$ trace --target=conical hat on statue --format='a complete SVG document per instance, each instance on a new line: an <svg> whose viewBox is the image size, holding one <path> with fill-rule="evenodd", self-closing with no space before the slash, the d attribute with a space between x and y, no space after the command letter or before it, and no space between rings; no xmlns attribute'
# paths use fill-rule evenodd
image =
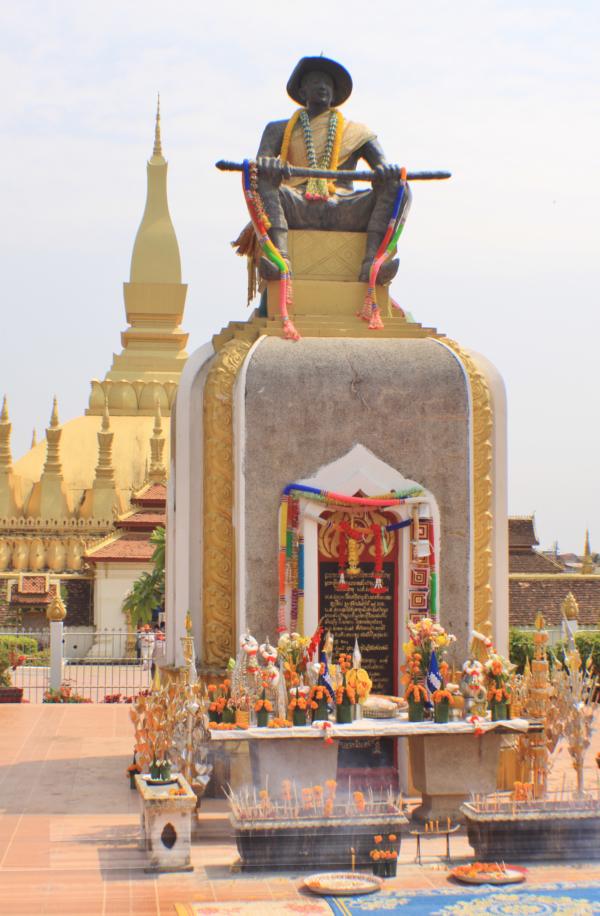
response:
<svg viewBox="0 0 600 916"><path fill-rule="evenodd" d="M349 72L339 63L323 56L303 57L295 67L287 83L287 91L290 97L300 105L304 105L300 92L301 85L303 77L308 73L315 71L325 72L332 78L334 85L333 107L337 107L347 100L352 91L352 79Z"/></svg>

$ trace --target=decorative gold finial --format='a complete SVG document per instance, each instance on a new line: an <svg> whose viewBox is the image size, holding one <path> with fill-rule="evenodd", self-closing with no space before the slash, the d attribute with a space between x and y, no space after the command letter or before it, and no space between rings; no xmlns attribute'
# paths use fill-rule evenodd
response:
<svg viewBox="0 0 600 916"><path fill-rule="evenodd" d="M104 432L108 432L110 429L110 418L108 406L108 398L105 398L103 416L102 418L101 429Z"/></svg>
<svg viewBox="0 0 600 916"><path fill-rule="evenodd" d="M188 637L193 636L193 631L191 615L189 609L186 615L185 622L186 633Z"/></svg>
<svg viewBox="0 0 600 916"><path fill-rule="evenodd" d="M163 455L165 444L165 440L162 423L162 417L159 399L156 398L155 420L152 436L150 440L150 448L151 454L148 478L151 482L162 483L166 482L166 470L163 459Z"/></svg>
<svg viewBox="0 0 600 916"><path fill-rule="evenodd" d="M50 428L56 429L60 425L59 420L57 400L57 396L54 396L53 401L53 406L50 421Z"/></svg>
<svg viewBox="0 0 600 916"><path fill-rule="evenodd" d="M59 593L57 593L52 600L47 610L47 617L50 622L61 622L65 619L67 612L66 608Z"/></svg>
<svg viewBox="0 0 600 916"><path fill-rule="evenodd" d="M545 624L545 620L541 611L538 611L535 620L535 626L538 631L540 631L544 628Z"/></svg>
<svg viewBox="0 0 600 916"><path fill-rule="evenodd" d="M153 152L153 156L162 157L161 135L160 126L160 93L158 93L157 100L157 107L155 125L155 134Z"/></svg>
<svg viewBox="0 0 600 916"><path fill-rule="evenodd" d="M0 471L9 472L12 470L12 456L10 444L12 425L10 422L6 394L3 399L2 409L0 413Z"/></svg>
<svg viewBox="0 0 600 916"><path fill-rule="evenodd" d="M30 448L33 449L37 444L37 436L35 426L32 431L32 435L31 444Z"/></svg>
<svg viewBox="0 0 600 916"><path fill-rule="evenodd" d="M561 610L564 617L568 620L578 621L579 609L578 604L576 599L572 592L569 592L561 604Z"/></svg>

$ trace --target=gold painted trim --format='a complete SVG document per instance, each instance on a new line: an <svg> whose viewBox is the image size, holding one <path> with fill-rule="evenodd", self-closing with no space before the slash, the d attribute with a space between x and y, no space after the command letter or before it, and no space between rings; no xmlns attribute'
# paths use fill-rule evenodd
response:
<svg viewBox="0 0 600 916"><path fill-rule="evenodd" d="M236 610L235 605L235 544L233 520L234 474L233 434L233 392L235 380L251 346L251 341L234 338L226 342L216 355L206 378L203 402L203 448L204 452L202 616L203 622L202 665L223 668L235 653Z"/></svg>
<svg viewBox="0 0 600 916"><path fill-rule="evenodd" d="M491 394L487 381L470 356L454 341L446 339L442 342L453 350L463 365L469 379L472 405L473 491L474 592L474 628L480 631L492 618L493 610L491 578L492 574L492 537L493 527L492 442L493 416Z"/></svg>

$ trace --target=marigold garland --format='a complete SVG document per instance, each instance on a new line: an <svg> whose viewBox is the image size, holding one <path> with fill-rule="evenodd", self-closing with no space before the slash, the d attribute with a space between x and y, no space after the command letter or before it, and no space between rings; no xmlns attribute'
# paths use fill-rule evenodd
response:
<svg viewBox="0 0 600 916"><path fill-rule="evenodd" d="M317 161L314 145L312 128L306 108L301 108L294 112L286 124L279 158L282 163L288 162L289 148L293 131L299 121L302 128L307 159L309 168L337 171L338 167L344 126L344 117L337 109L331 109L328 127L326 146L320 160ZM331 194L335 193L335 183L322 178L309 178L306 188L305 195L306 200L327 200Z"/></svg>

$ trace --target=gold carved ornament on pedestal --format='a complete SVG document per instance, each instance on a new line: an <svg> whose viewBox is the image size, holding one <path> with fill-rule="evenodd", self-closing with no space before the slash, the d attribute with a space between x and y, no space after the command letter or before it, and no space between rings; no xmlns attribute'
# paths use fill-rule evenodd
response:
<svg viewBox="0 0 600 916"><path fill-rule="evenodd" d="M480 631L492 617L492 589L491 584L492 562L492 525L493 521L492 486L492 439L493 417L491 395L488 384L470 356L454 341L447 339L443 341L456 353L464 367L470 382L472 406L473 484L474 568L474 628Z"/></svg>
<svg viewBox="0 0 600 916"><path fill-rule="evenodd" d="M251 342L234 338L226 343L217 354L207 376L204 392L203 411L204 481L203 504L204 527L203 532L203 592L202 596L203 616L202 665L223 668L235 653L235 545L232 513L234 485L233 436L233 391L236 377L251 347Z"/></svg>

